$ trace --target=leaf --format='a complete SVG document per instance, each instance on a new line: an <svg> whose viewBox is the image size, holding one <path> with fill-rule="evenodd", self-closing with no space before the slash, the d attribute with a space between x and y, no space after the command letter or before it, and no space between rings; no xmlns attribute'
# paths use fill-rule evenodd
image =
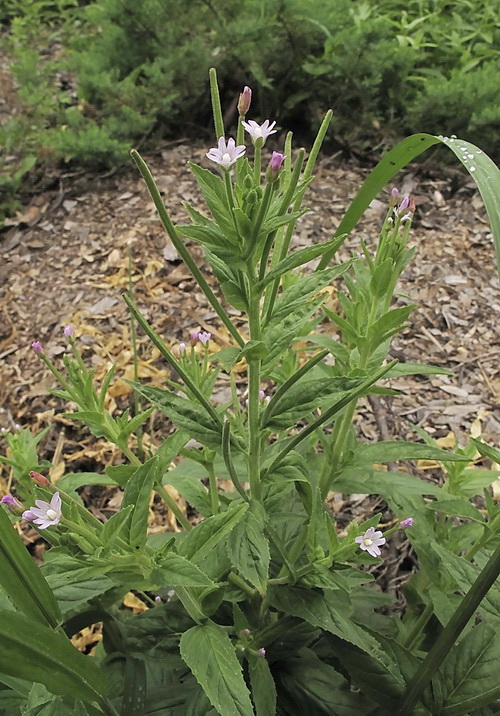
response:
<svg viewBox="0 0 500 716"><path fill-rule="evenodd" d="M461 557L454 554L440 545L436 542L432 542L430 546L437 554L440 559L441 564L455 580L461 590L467 592L474 583L482 571L480 567ZM500 588L495 584L489 590L484 597L478 609L479 613L483 616L486 621L496 628L500 627Z"/></svg>
<svg viewBox="0 0 500 716"><path fill-rule="evenodd" d="M145 712L145 706L147 686L146 666L143 660L127 655L126 659L124 675L124 688L121 706L121 713L130 716L142 716Z"/></svg>
<svg viewBox="0 0 500 716"><path fill-rule="evenodd" d="M56 600L47 582L31 557L13 526L5 510L0 507L0 585L14 605L19 610L32 620L51 627L57 627L62 621L62 616Z"/></svg>
<svg viewBox="0 0 500 716"><path fill-rule="evenodd" d="M180 652L182 657L207 695L211 703L221 716L253 716L254 712L251 704L249 692L244 680L241 666L229 637L221 627L210 621L201 626L195 626L183 634L180 641Z"/></svg>
<svg viewBox="0 0 500 716"><path fill-rule="evenodd" d="M218 423L201 405L181 397L168 390L132 383L134 389L155 405L179 427L188 432L190 436L210 448L216 450L220 450L222 443L222 423Z"/></svg>
<svg viewBox="0 0 500 716"><path fill-rule="evenodd" d="M371 712L373 708L360 693L352 693L346 679L331 666L321 661L311 649L303 648L295 655L280 664L280 670L278 676L281 685L286 691L287 713L302 714L313 714L317 716L362 716Z"/></svg>
<svg viewBox="0 0 500 716"><path fill-rule="evenodd" d="M101 474L89 472L83 472L79 473L68 473L62 476L57 482L57 488L68 493L76 491L79 488L88 485L99 485L112 486L116 485L116 481L109 476Z"/></svg>
<svg viewBox="0 0 500 716"><path fill-rule="evenodd" d="M115 543L119 539L124 539L127 543L130 533L130 523L134 506L131 504L126 507L121 506L120 510L105 522L100 538L107 551L113 548Z"/></svg>
<svg viewBox="0 0 500 716"><path fill-rule="evenodd" d="M193 172L210 210L215 220L226 237L234 240L235 228L233 219L231 215L224 183L221 178L210 171L188 161L188 164Z"/></svg>
<svg viewBox="0 0 500 716"><path fill-rule="evenodd" d="M248 507L248 503L239 501L230 507L224 512L213 516L206 519L184 535L178 546L178 552L192 562L198 563L207 557L217 544L229 534L243 517Z"/></svg>
<svg viewBox="0 0 500 716"><path fill-rule="evenodd" d="M249 654L248 657L248 666L251 688L252 699L255 706L255 710L256 716L275 716L277 699L276 686L267 661L265 658Z"/></svg>
<svg viewBox="0 0 500 716"><path fill-rule="evenodd" d="M446 499L444 496L443 499L439 498L436 502L426 505L427 509L442 513L459 517L484 524L484 518L479 510L476 508L465 499L458 498L452 499Z"/></svg>
<svg viewBox="0 0 500 716"><path fill-rule="evenodd" d="M203 517L209 517L212 513L209 494L207 488L200 482L198 478L185 475L172 471L166 473L163 479L163 485L172 485L192 507L194 507ZM182 461L182 464L186 461Z"/></svg>
<svg viewBox="0 0 500 716"><path fill-rule="evenodd" d="M130 528L128 536L128 543L133 547L138 549L146 544L147 536L147 530L149 510L149 502L154 483L158 480L158 457L154 456L136 470L136 471L128 480L122 500L121 509L125 509L129 506L133 507L130 519Z"/></svg>
<svg viewBox="0 0 500 716"><path fill-rule="evenodd" d="M165 587L174 588L179 586L186 587L200 587L215 588L216 586L214 582L194 564L184 557L175 553L170 553L163 557L153 572L152 581L159 583L161 587Z"/></svg>
<svg viewBox="0 0 500 716"><path fill-rule="evenodd" d="M422 459L442 461L462 461L469 462L469 458L441 449L432 447L421 443L417 443L409 441L380 441L380 442L369 444L358 444L355 449L352 464L356 466L367 465L392 461L412 459Z"/></svg>
<svg viewBox="0 0 500 716"><path fill-rule="evenodd" d="M459 714L467 714L500 698L500 687L498 679L498 665L500 658L500 644L496 632L486 622L482 622L473 628L448 655L437 677L441 683L441 687L444 693L444 700L439 712L444 716L455 716Z"/></svg>
<svg viewBox="0 0 500 716"><path fill-rule="evenodd" d="M270 427L274 429L284 429L296 424L301 419L316 409L327 405L329 401L333 402L339 399L351 389L359 386L364 381L360 379L338 378L335 377L325 380L325 377L301 380L290 387L283 396L270 405L269 417L261 427Z"/></svg>
<svg viewBox="0 0 500 716"><path fill-rule="evenodd" d="M372 171L362 185L337 229L336 236L350 233L374 198L399 171L419 155L435 144L441 142L454 152L476 183L484 202L491 226L497 254L497 264L500 272L500 209L499 202L500 170L488 156L474 145L464 140L420 133L409 136L387 153ZM319 265L319 269L325 268L335 251L329 250L324 256ZM474 154L474 162L470 161L469 154Z"/></svg>
<svg viewBox="0 0 500 716"><path fill-rule="evenodd" d="M306 300L320 291L348 269L350 262L339 265L335 268L313 273L300 278L295 284L284 290L275 303L271 317L271 320L274 322L282 318L299 306Z"/></svg>
<svg viewBox="0 0 500 716"><path fill-rule="evenodd" d="M68 695L87 701L102 701L106 692L106 676L91 658L80 653L65 636L20 614L0 610L0 640L2 644L0 651L0 672L19 678L42 683L52 693L58 695Z"/></svg>
<svg viewBox="0 0 500 716"><path fill-rule="evenodd" d="M115 583L105 575L100 575L82 579L78 572L67 572L60 574L51 574L47 575L47 582L51 587L62 611L65 621L84 610L89 601L96 597L101 595L115 587Z"/></svg>
<svg viewBox="0 0 500 716"><path fill-rule="evenodd" d="M428 364L424 364L407 362L399 362L386 374L385 378L391 378L410 375L437 375L442 374L451 376L455 375L454 371L441 367Z"/></svg>
<svg viewBox="0 0 500 716"><path fill-rule="evenodd" d="M341 592L329 592L323 593L296 587L272 587L268 593L271 604L277 609L286 613L303 619L313 625L331 633L353 644L382 664L388 670L397 676L398 672L394 665L374 638L350 619L345 609L345 602L340 598Z"/></svg>
<svg viewBox="0 0 500 716"><path fill-rule="evenodd" d="M260 290L276 279L282 278L280 277L289 271L302 265L320 256L326 252L335 251L342 242L344 237L337 237L325 243L307 247L298 250L289 255L277 264L275 268L268 272L262 281L257 285ZM347 264L343 270L349 265Z"/></svg>
<svg viewBox="0 0 500 716"><path fill-rule="evenodd" d="M265 593L268 577L270 557L269 543L265 536L265 511L259 503L251 501L248 509L242 518L231 532L228 542L228 553L233 567L254 586L262 593Z"/></svg>

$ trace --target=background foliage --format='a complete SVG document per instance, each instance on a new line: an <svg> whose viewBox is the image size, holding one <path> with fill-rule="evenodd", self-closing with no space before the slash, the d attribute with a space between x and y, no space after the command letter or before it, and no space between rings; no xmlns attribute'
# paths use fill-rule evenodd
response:
<svg viewBox="0 0 500 716"><path fill-rule="evenodd" d="M130 147L166 136L201 136L211 125L206 78L209 66L217 67L223 102L227 108L245 83L251 85L261 118L277 116L307 142L327 108L333 108L335 141L365 151L387 144L408 133L419 131L458 135L480 145L493 157L499 150L500 108L497 101L497 79L500 69L500 21L494 0L409 0L367 0L363 2L318 0L193 0L187 4L179 0L97 0L6 0L0 9L0 15L18 89L19 110L0 130L0 140L8 160L0 189L15 194L25 174L36 160L74 160L91 167L107 167L126 160Z"/></svg>

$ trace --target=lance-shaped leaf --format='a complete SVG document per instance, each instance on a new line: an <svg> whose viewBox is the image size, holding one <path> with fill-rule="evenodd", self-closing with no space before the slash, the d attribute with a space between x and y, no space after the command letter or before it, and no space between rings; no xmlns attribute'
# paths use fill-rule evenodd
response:
<svg viewBox="0 0 500 716"><path fill-rule="evenodd" d="M230 638L222 628L211 621L201 626L196 626L185 632L181 638L180 647L181 656L188 666L203 689L213 706L221 716L253 716L254 712L250 699L250 695L244 679L241 666Z"/></svg>
<svg viewBox="0 0 500 716"><path fill-rule="evenodd" d="M80 653L63 634L59 633L20 614L1 610L0 615L0 672L18 678L43 683L51 693L58 695L68 695L90 702L95 701L102 702L106 692L106 677L91 658Z"/></svg>
<svg viewBox="0 0 500 716"><path fill-rule="evenodd" d="M130 518L128 540L131 547L139 548L145 544L147 537L147 525L149 510L149 501L154 483L158 481L159 477L159 467L158 458L155 456L139 467L128 481L125 490L122 502L121 508L125 509L130 506L133 507Z"/></svg>
<svg viewBox="0 0 500 716"><path fill-rule="evenodd" d="M233 530L230 535L228 542L228 552L233 568L243 575L250 583L262 592L266 590L270 560L269 543L264 533L265 529L265 513L263 508L259 503L252 501L246 513Z"/></svg>
<svg viewBox="0 0 500 716"><path fill-rule="evenodd" d="M32 559L13 526L4 509L0 507L0 585L15 606L32 620L54 628L62 622L62 617L56 599L41 572Z"/></svg>
<svg viewBox="0 0 500 716"><path fill-rule="evenodd" d="M412 459L422 459L442 461L458 461L467 462L470 460L466 456L453 453L443 449L433 447L425 444L408 441L383 441L378 443L366 444L356 446L352 462L354 466L369 465L384 462Z"/></svg>
<svg viewBox="0 0 500 716"><path fill-rule="evenodd" d="M248 508L248 503L244 502L238 502L222 513L213 516L203 521L190 531L185 533L178 547L178 552L183 556L195 563L199 563L204 560L221 540L225 538L242 518Z"/></svg>

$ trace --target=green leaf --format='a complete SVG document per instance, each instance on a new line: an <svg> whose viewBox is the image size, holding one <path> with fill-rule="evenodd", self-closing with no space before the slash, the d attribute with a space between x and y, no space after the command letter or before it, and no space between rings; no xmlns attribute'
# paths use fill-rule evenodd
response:
<svg viewBox="0 0 500 716"><path fill-rule="evenodd" d="M242 518L231 532L228 542L228 553L233 567L254 586L263 593L265 592L268 578L270 559L269 543L265 536L265 511L259 503L251 501L248 509Z"/></svg>
<svg viewBox="0 0 500 716"><path fill-rule="evenodd" d="M457 716L461 714L469 714L475 709L479 709L500 698L500 687L498 677L498 665L500 658L500 644L496 632L486 622L482 622L472 629L448 655L437 677L441 683L441 687L444 693L444 700L439 712L444 716Z"/></svg>
<svg viewBox="0 0 500 716"><path fill-rule="evenodd" d="M124 688L121 706L121 713L130 716L143 716L145 712L147 685L146 663L141 659L135 658L127 655L126 659L124 675Z"/></svg>
<svg viewBox="0 0 500 716"><path fill-rule="evenodd" d="M220 450L222 443L222 423L218 423L201 405L181 397L168 390L133 383L134 387L138 392L155 405L179 427L188 432L190 436L210 448L216 450Z"/></svg>
<svg viewBox="0 0 500 716"><path fill-rule="evenodd" d="M193 172L210 210L214 218L224 234L229 238L235 239L235 228L228 202L226 189L223 180L210 171L188 161L188 164Z"/></svg>
<svg viewBox="0 0 500 716"><path fill-rule="evenodd" d="M246 361L259 360L265 359L268 354L268 349L263 341L256 341L252 340L247 342L241 351L239 357L240 360L245 359Z"/></svg>
<svg viewBox="0 0 500 716"><path fill-rule="evenodd" d="M128 539L130 534L130 522L135 506L131 504L124 508L122 505L121 509L105 522L100 538L102 543L108 550L113 548L117 540L122 539L128 543Z"/></svg>
<svg viewBox="0 0 500 716"><path fill-rule="evenodd" d="M93 576L88 578L82 578L78 572L68 572L60 574L47 574L47 581L52 589L61 609L65 621L84 610L89 601L98 596L99 596L112 589L116 586L113 581L104 575Z"/></svg>
<svg viewBox="0 0 500 716"><path fill-rule="evenodd" d="M248 657L248 668L251 687L252 700L255 706L255 710L256 716L275 716L276 712L277 696L275 683L266 659L249 653Z"/></svg>
<svg viewBox="0 0 500 716"><path fill-rule="evenodd" d="M434 448L425 444L408 441L382 441L377 443L367 444L358 444L355 449L352 464L356 466L367 465L392 461L414 459L416 460L421 459L443 461L462 461L469 462L469 458L463 455L459 455L439 448Z"/></svg>
<svg viewBox="0 0 500 716"><path fill-rule="evenodd" d="M0 672L18 678L43 683L51 693L58 695L68 695L87 701L102 701L106 692L106 677L90 656L86 657L77 650L65 636L20 614L10 612L0 611L0 641L2 645L0 652Z"/></svg>
<svg viewBox="0 0 500 716"><path fill-rule="evenodd" d="M238 362L240 354L240 349L236 347L227 347L220 350L216 353L211 356L210 361L219 361L222 365L225 371L229 373L232 367Z"/></svg>
<svg viewBox="0 0 500 716"><path fill-rule="evenodd" d="M152 581L157 582L163 587L175 588L179 586L186 587L199 587L216 588L215 583L203 572L197 566L181 555L170 553L163 557L153 572Z"/></svg>
<svg viewBox="0 0 500 716"><path fill-rule="evenodd" d="M495 463L500 464L500 450L497 449L475 438L471 438L471 440L476 446L481 455L489 458Z"/></svg>
<svg viewBox="0 0 500 716"><path fill-rule="evenodd" d="M337 229L336 236L349 234L361 218L371 202L395 175L412 160L432 146L440 142L453 151L476 183L484 202L491 225L497 256L497 264L500 272L500 170L488 156L474 145L461 139L443 137L420 133L406 138L384 156L364 182ZM331 249L324 256L318 268L323 270L335 252ZM469 157L469 153L474 155L473 163Z"/></svg>
<svg viewBox="0 0 500 716"><path fill-rule="evenodd" d="M195 563L199 563L207 557L218 543L227 536L243 517L248 508L248 503L244 502L238 502L230 507L224 512L213 516L206 519L191 530L183 535L182 540L179 541L178 552L189 560Z"/></svg>
<svg viewBox="0 0 500 716"><path fill-rule="evenodd" d="M0 507L0 585L16 608L21 611L34 622L38 621L51 627L57 627L62 621L61 613L55 597L40 570L34 562L13 526L5 510Z"/></svg>
<svg viewBox="0 0 500 716"><path fill-rule="evenodd" d="M175 471L170 471L165 474L162 483L164 485L172 485L192 507L194 507L203 517L209 517L212 513L209 494L207 488L201 483L197 477L185 475ZM187 461L182 460L181 466Z"/></svg>
<svg viewBox="0 0 500 716"><path fill-rule="evenodd" d="M106 473L113 482L113 484L117 484L121 487L125 486L129 478L133 475L137 468L135 465L123 464L125 465L109 466L105 468Z"/></svg>
<svg viewBox="0 0 500 716"><path fill-rule="evenodd" d="M457 583L459 588L467 592L475 582L481 572L481 568L462 557L454 554L436 542L429 544L440 559L440 563L449 573ZM485 620L497 629L500 625L500 589L497 585L493 585L484 597L478 610Z"/></svg>
<svg viewBox="0 0 500 716"><path fill-rule="evenodd" d="M450 499L446 499L443 495L443 499L439 498L436 502L426 505L427 509L442 513L459 517L484 524L484 518L479 510L476 508L465 499L460 498Z"/></svg>
<svg viewBox="0 0 500 716"><path fill-rule="evenodd" d="M128 543L133 547L138 549L146 544L149 509L149 502L154 483L158 481L159 463L157 456L154 456L136 470L136 471L128 480L122 500L121 509L125 509L132 505L132 513L130 519L130 528L128 536Z"/></svg>
<svg viewBox="0 0 500 716"><path fill-rule="evenodd" d="M201 626L195 626L183 634L180 641L180 651L181 655L208 697L211 703L221 716L253 716L254 712L251 704L249 692L244 680L241 665L237 657L232 643L229 637L221 627L210 621Z"/></svg>
<svg viewBox="0 0 500 716"><path fill-rule="evenodd" d="M441 367L428 364L424 364L407 362L399 362L384 376L387 378L392 378L410 375L437 375L442 374L451 376L455 375L454 371Z"/></svg>
<svg viewBox="0 0 500 716"><path fill-rule="evenodd" d="M314 259L328 251L334 253L343 240L343 237L337 237L325 243L307 247L296 251L289 255L277 264L275 268L268 272L262 281L258 285L258 289L261 290L276 279L280 279L282 275L295 268ZM348 267L347 263L342 270Z"/></svg>
<svg viewBox="0 0 500 716"><path fill-rule="evenodd" d="M357 387L362 383L362 379L334 378L327 380L323 377L301 380L290 387L284 395L269 406L270 410L265 413L270 415L262 427L270 427L274 429L284 429L296 424L301 419L316 409L327 405L329 401L334 401L338 400L351 389Z"/></svg>
<svg viewBox="0 0 500 716"><path fill-rule="evenodd" d="M97 485L112 486L116 485L116 481L106 475L89 472L82 472L80 473L68 473L62 476L57 482L57 488L68 493L76 491L79 488L88 485Z"/></svg>
<svg viewBox="0 0 500 716"><path fill-rule="evenodd" d="M281 685L286 691L286 698L287 713L302 714L313 714L315 716L362 716L371 712L373 708L360 693L352 693L346 679L342 676L331 666L321 661L312 650L304 648L295 655L280 664L280 670L278 676Z"/></svg>
<svg viewBox="0 0 500 716"><path fill-rule="evenodd" d="M287 315L309 298L317 293L347 270L350 264L349 261L334 268L307 275L299 279L295 284L284 290L275 303L271 317L271 321L275 322Z"/></svg>
<svg viewBox="0 0 500 716"><path fill-rule="evenodd" d="M321 628L355 645L378 661L393 674L397 675L397 670L392 662L374 638L349 618L349 614L346 610L344 600L340 599L341 591L323 593L296 587L271 587L268 593L270 602L275 608L288 614L305 620L314 626Z"/></svg>

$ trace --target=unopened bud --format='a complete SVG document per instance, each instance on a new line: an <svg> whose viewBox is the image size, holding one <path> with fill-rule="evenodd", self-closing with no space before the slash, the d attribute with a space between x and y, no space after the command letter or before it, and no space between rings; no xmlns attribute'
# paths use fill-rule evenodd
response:
<svg viewBox="0 0 500 716"><path fill-rule="evenodd" d="M250 107L252 96L252 92L251 87L245 86L242 93L240 93L237 108L238 108L238 112L241 117L245 117Z"/></svg>
<svg viewBox="0 0 500 716"><path fill-rule="evenodd" d="M285 159L285 155L281 153L273 151L272 156L266 171L266 178L268 182L272 182L276 181L282 169L283 164Z"/></svg>
<svg viewBox="0 0 500 716"><path fill-rule="evenodd" d="M259 657L264 658L266 654L266 650L264 648L260 648L257 653Z"/></svg>
<svg viewBox="0 0 500 716"><path fill-rule="evenodd" d="M64 329L64 336L67 338L72 337L74 333L74 329L72 325L67 325Z"/></svg>
<svg viewBox="0 0 500 716"><path fill-rule="evenodd" d="M30 471L29 475L33 481L37 483L40 486L45 487L50 486L50 482L46 477L39 473L35 471Z"/></svg>
<svg viewBox="0 0 500 716"><path fill-rule="evenodd" d="M241 630L241 635L245 637L248 637L250 634L251 633L249 629L248 628Z"/></svg>
<svg viewBox="0 0 500 716"><path fill-rule="evenodd" d="M406 529L412 526L413 524L413 518L410 517L405 519L400 522L399 527L401 529Z"/></svg>
<svg viewBox="0 0 500 716"><path fill-rule="evenodd" d="M34 341L31 345L32 350L37 354L41 354L43 352L43 348L41 343L39 342L41 341Z"/></svg>

